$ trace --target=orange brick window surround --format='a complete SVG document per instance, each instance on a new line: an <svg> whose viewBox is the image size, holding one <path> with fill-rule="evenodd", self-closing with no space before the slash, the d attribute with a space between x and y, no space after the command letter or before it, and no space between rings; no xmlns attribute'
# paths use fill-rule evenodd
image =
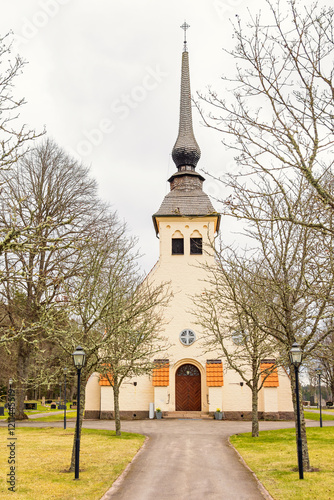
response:
<svg viewBox="0 0 334 500"><path fill-rule="evenodd" d="M169 360L167 359L155 359L154 362L153 376L152 381L152 385L156 387L164 387L169 386Z"/></svg>
<svg viewBox="0 0 334 500"><path fill-rule="evenodd" d="M279 382L277 366L275 366L275 360L262 360L261 365L260 363L261 376L262 380L265 378L268 373L270 373L269 374L265 380L264 379L263 387L277 387L279 386Z"/></svg>
<svg viewBox="0 0 334 500"><path fill-rule="evenodd" d="M222 361L220 360L207 360L206 365L206 374L207 386L210 387L220 387L224 385L223 382L223 368Z"/></svg>

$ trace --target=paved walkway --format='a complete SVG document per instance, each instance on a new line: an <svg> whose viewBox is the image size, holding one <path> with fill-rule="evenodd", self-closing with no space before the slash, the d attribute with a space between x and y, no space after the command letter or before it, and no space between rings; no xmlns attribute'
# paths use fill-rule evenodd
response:
<svg viewBox="0 0 334 500"><path fill-rule="evenodd" d="M140 421L122 421L122 431L146 434L149 438L127 469L114 484L101 500L188 500L262 500L271 498L259 484L251 471L246 468L235 451L228 443L228 437L232 434L251 431L251 422L203 420L144 420ZM114 429L114 421L94 420L84 422L85 428ZM293 422L260 422L260 430L264 430L295 427ZM24 421L17 426L51 426L48 422L34 422ZM319 422L307 422L308 426L318 426ZM52 422L52 426L62 426L62 422ZM73 427L75 422L69 422L69 427ZM333 421L325 424L334 425Z"/></svg>
<svg viewBox="0 0 334 500"><path fill-rule="evenodd" d="M50 416L51 415L62 415L64 414L64 410L60 410L58 411L46 412L42 412L34 414L29 414L29 419L27 420L41 418Z"/></svg>
<svg viewBox="0 0 334 500"><path fill-rule="evenodd" d="M154 421L126 422L122 424L123 430L142 433L150 437L143 449L137 456L126 472L105 495L102 500L152 500L158 498L164 500L201 500L205 499L248 500L256 500L268 498L250 470L245 467L234 450L228 443L228 436L233 433L250 430L250 423L195 420L152 420Z"/></svg>
<svg viewBox="0 0 334 500"><path fill-rule="evenodd" d="M334 411L323 409L321 410L322 414L325 414L334 416ZM306 407L305 406L304 411L311 412L315 413L320 414L320 413L319 409L310 409Z"/></svg>

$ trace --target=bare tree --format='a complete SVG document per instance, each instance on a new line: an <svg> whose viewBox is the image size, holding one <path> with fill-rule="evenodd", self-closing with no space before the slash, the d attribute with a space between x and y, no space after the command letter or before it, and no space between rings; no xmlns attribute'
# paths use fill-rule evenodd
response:
<svg viewBox="0 0 334 500"><path fill-rule="evenodd" d="M210 89L208 95L200 94L197 104L206 125L222 132L222 143L236 151L235 161L240 168L240 175L253 175L255 180L253 187L255 195L260 199L263 194L256 184L259 173L270 184L273 190L281 192L288 209L284 216L286 220L333 232L333 228L326 223L326 212L334 209L333 177L332 172L334 152L333 102L334 92L334 73L333 56L334 52L333 7L320 8L316 3L298 10L295 0L273 2L268 0L269 16L263 22L261 14L254 16L250 14L246 22L238 17L234 29L235 48L226 52L233 57L237 64L235 77L224 77L229 92L220 97L218 92ZM294 184L297 173L304 176L314 195L314 217L307 222L294 212L290 195L294 190ZM201 103L205 109L200 109Z"/></svg>
<svg viewBox="0 0 334 500"><path fill-rule="evenodd" d="M131 279L123 282L113 301L106 309L103 320L105 327L104 343L101 354L102 361L101 372L105 374L113 388L116 435L121 435L121 426L119 404L119 396L121 385L125 380L134 376L151 373L154 367L154 355L166 351L168 347L167 339L162 334L164 321L163 316L163 309L167 305L169 298L165 283L154 287L147 279L141 284L137 278L136 282Z"/></svg>
<svg viewBox="0 0 334 500"><path fill-rule="evenodd" d="M207 95L199 95L198 108L206 125L222 132L222 143L236 151L236 162L241 170L227 176L226 183L232 190L232 195L225 202L225 211L231 215L249 221L253 231L248 234L258 242L267 282L262 282L264 292L261 298L272 316L273 323L258 325L285 345L286 357L294 339L301 343L305 356L309 356L329 333L323 329L323 322L327 315L333 285L332 236L334 231L332 219L334 206L332 173L334 136L333 121L334 74L333 63L334 46L333 18L334 12L331 7L320 8L316 3L299 11L294 0L273 3L267 0L271 20L263 22L260 14L254 17L250 14L246 24L239 17L234 27L235 48L228 52L237 62L236 77L224 79L229 88L229 97L224 99L211 89ZM303 421L303 465L308 470L309 464L305 428ZM294 371L291 370L292 391L294 396ZM261 277L253 276L254 283L258 283Z"/></svg>
<svg viewBox="0 0 334 500"><path fill-rule="evenodd" d="M264 324L269 320L266 316L267 312L254 288L254 284L250 278L262 272L261 265L254 261L250 262L248 258L244 258L231 249L221 247L216 252L216 262L214 266L205 266L207 273L205 292L194 299L196 310L197 323L201 325L205 332L203 344L209 351L213 347L220 349L230 368L236 371L252 393L252 436L257 438L259 434L258 411L258 394L269 375L277 370L278 358L280 354L278 342L273 341L267 332L260 328L259 324ZM269 358L274 360L269 368L263 366L263 361Z"/></svg>
<svg viewBox="0 0 334 500"><path fill-rule="evenodd" d="M33 352L39 345L39 341L46 338L48 334L45 326L49 320L50 306L61 298L64 292L64 283L78 272L81 266L80 255L92 234L99 220L104 217L105 208L99 201L96 194L96 184L88 176L88 170L70 158L52 141L48 140L34 149L9 171L2 172L3 187L0 216L0 227L6 230L14 227L20 235L22 228L28 228L29 244L26 244L25 236L19 236L18 241L12 248L10 244L1 257L1 277L0 290L3 306L6 312L5 325L2 329L2 340L8 343L15 341L17 352L17 418L23 418L24 391ZM20 245L20 238L24 239L24 245Z"/></svg>
<svg viewBox="0 0 334 500"><path fill-rule="evenodd" d="M328 331L329 333L327 337L323 339L317 348L314 353L312 366L311 371L314 377L316 373L314 368L319 367L322 369L322 378L325 382L332 399L330 400L333 401L334 399L334 331L333 318L330 318L325 324L324 329Z"/></svg>
<svg viewBox="0 0 334 500"><path fill-rule="evenodd" d="M19 117L20 109L25 103L24 98L16 99L13 92L15 80L22 72L25 62L19 55L13 56L12 51L11 32L4 36L0 36L0 60L1 64L0 85L0 170L8 169L16 163L25 153L30 142L41 134L36 135L35 130L28 130L25 125L16 125Z"/></svg>
<svg viewBox="0 0 334 500"><path fill-rule="evenodd" d="M38 134L33 130L28 129L26 125L19 125L19 117L20 111L25 102L24 98L17 99L14 94L14 86L16 80L22 72L25 62L19 55L13 56L12 51L11 32L2 37L0 34L0 61L1 65L0 82L0 170L8 170L20 160L28 150L33 140L43 134ZM17 227L11 226L5 230L1 227L0 232L0 255L11 243L12 245L19 233ZM0 181L0 193L2 183Z"/></svg>
<svg viewBox="0 0 334 500"><path fill-rule="evenodd" d="M77 274L67 281L64 287L66 301L54 305L64 315L65 321L61 327L59 320L47 326L54 340L63 350L68 359L79 343L86 351L86 365L82 371L82 380L87 379L94 370L108 376L114 391L116 431L120 435L119 402L118 404L119 389L124 379L135 374L145 373L153 367L153 354L166 347L161 336L161 310L169 297L165 286L150 286L147 281L142 282L137 261L138 254L135 249L136 241L127 235L126 227L119 223L115 214L111 214L95 231L92 237L81 253L81 269ZM80 399L79 435L81 432L85 402L84 386ZM75 459L75 440L74 438L70 469L74 471Z"/></svg>
<svg viewBox="0 0 334 500"><path fill-rule="evenodd" d="M325 327L325 319L332 316L332 297L334 282L333 264L334 260L332 231L315 231L308 223L313 217L313 195L303 177L296 177L293 204L288 206L284 195L279 191L273 191L271 185L266 183L258 184L263 196L259 199L247 185L241 186L237 190L234 184L234 195L238 200L238 216L248 221L245 231L252 245L247 250L247 258L238 259L233 269L236 280L244 283L245 288L251 292L251 300L245 303L244 312L255 326L265 334L274 338L282 347L283 362L289 367L289 352L294 342L298 341L304 351L304 359L312 356L316 349L330 333ZM300 412L302 425L303 459L305 470L310 469L303 408ZM292 223L285 218L292 205L295 216L307 223L302 225ZM296 404L294 371L290 365L291 386L295 416L297 412ZM255 297L257 303L261 305L266 314L256 315L252 307ZM332 223L331 217L328 217L329 228Z"/></svg>

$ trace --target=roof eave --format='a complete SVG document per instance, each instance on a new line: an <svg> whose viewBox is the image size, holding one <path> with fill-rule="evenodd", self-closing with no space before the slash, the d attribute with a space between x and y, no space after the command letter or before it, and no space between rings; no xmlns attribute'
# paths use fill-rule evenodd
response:
<svg viewBox="0 0 334 500"><path fill-rule="evenodd" d="M154 214L152 217L153 222L157 237L159 233L159 230L157 222L157 218L168 218L172 217L183 218L181 217L192 218L210 217L218 219L217 220L216 227L215 226L215 231L217 234L220 228L221 214L216 212L212 213L203 215L193 214Z"/></svg>

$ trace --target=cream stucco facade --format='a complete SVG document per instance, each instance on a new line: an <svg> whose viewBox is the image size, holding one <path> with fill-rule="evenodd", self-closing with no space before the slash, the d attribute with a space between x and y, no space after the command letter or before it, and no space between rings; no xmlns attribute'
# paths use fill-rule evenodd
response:
<svg viewBox="0 0 334 500"><path fill-rule="evenodd" d="M226 361L221 357L224 377L222 386L208 387L206 381L206 363L208 358L213 359L219 358L219 352L204 353L202 342L204 334L195 321L193 297L201 294L206 286L205 282L206 272L202 266L205 262L214 266L214 256L204 249L210 249L209 242L213 240L217 226L217 216L193 218L181 217L163 217L157 219L160 241L160 259L147 278L153 283L169 282L173 295L167 313L163 334L168 338L171 345L167 353L163 353L164 358L168 357L169 365L169 384L165 386L153 386L151 375L137 377L124 383L120 393L120 408L122 417L133 418L148 417L150 403L168 413L176 411L176 372L182 365L191 364L199 370L201 383L200 411L204 414L214 412L218 408L222 409L226 418L250 419L252 406L251 391L242 381L240 377L235 371L228 369ZM275 387L264 387L259 393L259 413L268 418L291 418L293 411L289 377L283 368L278 368L279 385ZM88 415L109 418L113 418L113 390L111 386L99 386L99 375L95 372L89 379L86 390L86 411ZM194 236L203 238L203 255L190 255L190 238ZM172 237L184 237L184 255L172 255ZM180 333L186 329L190 329L196 334L196 340L190 345L184 345L180 340Z"/></svg>

